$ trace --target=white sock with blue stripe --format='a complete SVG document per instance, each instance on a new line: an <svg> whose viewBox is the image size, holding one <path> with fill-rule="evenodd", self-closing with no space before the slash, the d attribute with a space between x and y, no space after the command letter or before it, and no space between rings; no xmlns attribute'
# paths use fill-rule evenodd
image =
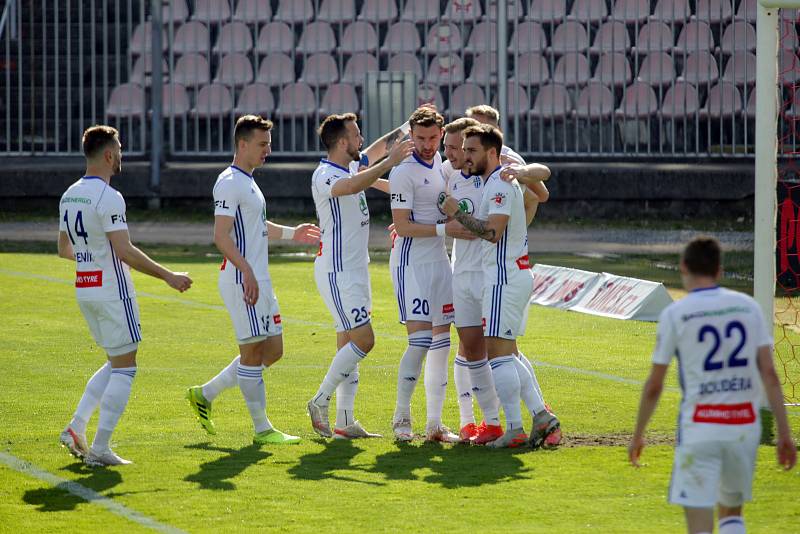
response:
<svg viewBox="0 0 800 534"><path fill-rule="evenodd" d="M496 426L500 424L499 413L499 407L500 403L496 392L493 375L487 357L481 360L468 363L470 375L470 381L472 385L472 393L476 400L483 414L486 424Z"/></svg>
<svg viewBox="0 0 800 534"><path fill-rule="evenodd" d="M262 366L246 366L239 363L237 369L238 384L246 403L247 408L250 413L254 426L255 432L258 433L271 429L272 426L266 415L266 407L265 388L262 375Z"/></svg>
<svg viewBox="0 0 800 534"><path fill-rule="evenodd" d="M528 370L531 375L533 382L533 386L537 393L539 397L543 398L543 394L540 386L532 363L522 352L518 350L517 354L520 360L525 366Z"/></svg>
<svg viewBox="0 0 800 534"><path fill-rule="evenodd" d="M109 449L109 440L127 404L129 398L133 380L137 370L135 366L125 368L112 368L108 382L100 401L100 411L97 431L91 449L97 453L101 453Z"/></svg>
<svg viewBox="0 0 800 534"><path fill-rule="evenodd" d="M336 404L337 408L335 428L341 429L354 422L354 403L359 383L359 377L358 364L353 371L340 383L336 389Z"/></svg>
<svg viewBox="0 0 800 534"><path fill-rule="evenodd" d="M519 357L514 357L514 362L518 375L520 383L520 396L532 416L545 410L543 400L536 390L533 383L533 379L528 369Z"/></svg>
<svg viewBox="0 0 800 534"><path fill-rule="evenodd" d="M520 403L520 383L515 363L516 357L513 355L507 355L490 360L490 364L497 394L505 414L507 426L507 430L518 429L522 428L522 417Z"/></svg>
<svg viewBox="0 0 800 534"><path fill-rule="evenodd" d="M241 355L237 355L221 372L202 386L202 393L204 398L210 403L223 391L237 385L237 370Z"/></svg>
<svg viewBox="0 0 800 534"><path fill-rule="evenodd" d="M444 332L433 336L425 362L424 384L426 393L427 422L428 426L441 425L442 410L446 395L448 380L448 363L450 348L450 332Z"/></svg>
<svg viewBox="0 0 800 534"><path fill-rule="evenodd" d="M111 365L107 361L103 366L99 368L89 380L71 421L69 425L76 433L83 435L86 433L86 426L94 411L98 406L102 396L108 384L111 374Z"/></svg>
<svg viewBox="0 0 800 534"><path fill-rule="evenodd" d="M409 344L400 361L398 372L396 409L394 416L395 421L405 418L410 419L410 408L411 398L421 373L423 360L432 342L432 330L424 330L412 333L408 336Z"/></svg>
<svg viewBox="0 0 800 534"><path fill-rule="evenodd" d="M470 423L475 423L472 396L472 386L470 378L469 362L462 355L457 355L455 359L453 368L455 388L457 393L460 416L460 428Z"/></svg>
<svg viewBox="0 0 800 534"><path fill-rule="evenodd" d="M312 400L317 406L325 406L329 405L331 397L339 385L349 376L366 354L353 343L349 342L338 350L317 392Z"/></svg>
<svg viewBox="0 0 800 534"><path fill-rule="evenodd" d="M728 516L719 520L718 525L718 530L719 534L746 534L746 527L742 516Z"/></svg>

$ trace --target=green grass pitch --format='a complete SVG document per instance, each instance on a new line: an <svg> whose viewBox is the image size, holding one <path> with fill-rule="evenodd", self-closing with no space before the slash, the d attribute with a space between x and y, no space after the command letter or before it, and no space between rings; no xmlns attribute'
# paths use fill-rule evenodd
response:
<svg viewBox="0 0 800 534"><path fill-rule="evenodd" d="M201 430L183 397L186 387L207 381L236 354L235 340L216 288L218 261L201 250L157 249L155 257L174 269L189 271L196 285L181 296L157 280L135 273L144 338L138 357L139 368L128 407L112 439L115 449L135 465L92 470L75 461L58 444L58 434L70 417L88 379L105 357L92 341L74 298L72 265L50 253L0 253L0 450L64 479L71 480L163 524L191 532L248 531L328 532L521 531L677 532L683 529L682 512L666 503L678 394L674 371L649 431L654 444L644 451L645 468L637 470L627 465L625 445L633 426L640 388L649 368L655 324L612 320L534 306L521 348L535 363L546 398L562 419L567 445L555 451L502 451L421 443L399 446L390 439L348 442L317 440L305 413L305 402L314 393L333 355L335 338L329 315L316 291L311 260L272 258L271 270L284 321L285 356L265 374L269 417L278 428L304 437L302 445L253 447L251 422L237 388L221 394L213 408L219 435L212 439ZM144 526L0 463L0 531L86 530L127 533L147 530ZM405 330L398 324L386 257L371 263L376 347L361 366L355 415L370 429L388 436L394 404L396 364L405 346ZM772 447L760 448L753 502L745 510L750 532L799 532L800 468L786 474L777 468ZM606 261L546 256L538 261L664 279L672 290L678 286L676 273L650 270L650 261L625 257L610 265ZM414 400L415 431L422 432L424 423L424 388L418 387ZM458 412L451 384L444 414L445 423L457 428ZM797 437L800 418L794 410L791 421ZM97 417L90 424L90 440Z"/></svg>

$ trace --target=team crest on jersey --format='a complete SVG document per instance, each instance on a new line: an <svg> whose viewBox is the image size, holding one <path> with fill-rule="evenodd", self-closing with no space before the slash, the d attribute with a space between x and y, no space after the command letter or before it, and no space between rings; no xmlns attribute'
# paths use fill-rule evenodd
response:
<svg viewBox="0 0 800 534"><path fill-rule="evenodd" d="M444 212L442 207L447 197L446 193L444 191L439 193L437 200L437 207L439 210L441 214L446 215L446 213Z"/></svg>
<svg viewBox="0 0 800 534"><path fill-rule="evenodd" d="M478 189L480 188L482 184L482 180L480 176L476 176L474 177L473 178L473 184L476 189Z"/></svg>
<svg viewBox="0 0 800 534"><path fill-rule="evenodd" d="M430 184L429 180L426 178L424 178L424 182L422 182L426 185Z"/></svg>
<svg viewBox="0 0 800 534"><path fill-rule="evenodd" d="M467 198L459 200L459 209L463 212L469 214L473 214L474 210L474 205L471 199Z"/></svg>
<svg viewBox="0 0 800 534"><path fill-rule="evenodd" d="M501 192L497 192L492 199L496 206L504 206L506 203L506 196L505 194Z"/></svg>
<svg viewBox="0 0 800 534"><path fill-rule="evenodd" d="M368 208L365 196L362 192L359 196L359 208L361 211L363 215L368 215Z"/></svg>

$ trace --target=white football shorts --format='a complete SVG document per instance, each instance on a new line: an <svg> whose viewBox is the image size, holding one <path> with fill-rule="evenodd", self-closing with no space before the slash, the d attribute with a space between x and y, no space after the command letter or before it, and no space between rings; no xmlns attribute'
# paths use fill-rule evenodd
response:
<svg viewBox="0 0 800 534"><path fill-rule="evenodd" d="M237 340L241 344L247 344L257 342L270 337L282 334L281 318L277 300L271 284L271 280L258 280L259 294L257 302L253 306L245 304L243 285L222 282L218 283L220 294L231 319Z"/></svg>
<svg viewBox="0 0 800 534"><path fill-rule="evenodd" d="M404 324L408 321L416 321L429 322L434 326L440 326L452 323L454 318L454 310L452 292L452 270L449 261L443 260L437 262L399 266L392 269L392 278L399 309L400 322Z"/></svg>
<svg viewBox="0 0 800 534"><path fill-rule="evenodd" d="M351 330L369 323L372 309L371 292L368 269L364 268L337 272L330 272L315 266L315 279L318 290L324 302L334 319L334 325L337 332L342 332Z"/></svg>
<svg viewBox="0 0 800 534"><path fill-rule="evenodd" d="M482 271L466 271L453 275L453 303L455 310L454 323L457 328L474 327L482 327L482 301L483 295L484 275Z"/></svg>
<svg viewBox="0 0 800 534"><path fill-rule="evenodd" d="M96 343L106 351L109 356L119 356L136 350L142 338L141 332L139 308L135 298L127 298L122 300L102 301L78 301L79 307L88 325L92 336Z"/></svg>
<svg viewBox="0 0 800 534"><path fill-rule="evenodd" d="M508 283L500 285L485 285L482 302L482 312L485 323L484 337L496 337L513 340L522 335L525 326L523 320L527 313L533 286L533 277L529 269L508 270Z"/></svg>

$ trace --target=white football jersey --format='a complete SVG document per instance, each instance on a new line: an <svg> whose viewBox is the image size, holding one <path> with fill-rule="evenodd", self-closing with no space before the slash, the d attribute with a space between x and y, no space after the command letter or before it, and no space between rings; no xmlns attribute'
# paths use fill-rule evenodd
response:
<svg viewBox="0 0 800 534"><path fill-rule="evenodd" d="M657 339L652 359L653 363L668 365L674 355L677 359L680 384L683 392L678 424L678 443L737 440L745 433L759 431L758 411L762 388L757 363L757 351L760 346L772 346L772 334L757 303L749 296L731 290L715 287L692 291L684 298L671 304L662 311L659 319Z"/></svg>
<svg viewBox="0 0 800 534"><path fill-rule="evenodd" d="M498 176L501 168L499 165L487 179L485 184L481 203L475 218L486 221L492 214L501 214L510 216L502 238L495 244L485 240L481 240L482 247L483 269L487 286L492 285L500 285L508 283L507 271L511 269L529 269L527 232L527 228L522 190L516 180L510 183L503 180Z"/></svg>
<svg viewBox="0 0 800 534"><path fill-rule="evenodd" d="M525 161L524 158L523 158L515 151L509 147L505 145L503 145L501 149L501 155L505 155L510 156L522 161L524 165Z"/></svg>
<svg viewBox="0 0 800 534"><path fill-rule="evenodd" d="M439 207L439 202L445 193L445 184L441 171L442 157L438 152L430 165L419 159L415 152L392 169L389 176L392 209L411 209L411 220L423 224L436 224L446 222L447 217ZM448 260L444 237L404 237L398 236L394 242L390 258L390 266L421 264Z"/></svg>
<svg viewBox="0 0 800 534"><path fill-rule="evenodd" d="M484 189L484 182L481 176L469 176L457 170L447 183L448 194L457 200L461 210L475 217L476 213L482 201ZM451 259L454 274L471 271L482 271L483 246L480 239L469 240L461 239L454 239L452 248Z"/></svg>
<svg viewBox="0 0 800 534"><path fill-rule="evenodd" d="M451 178L458 175L460 171L453 168L449 160L443 159L440 171L445 182L445 187L447 188Z"/></svg>
<svg viewBox="0 0 800 534"><path fill-rule="evenodd" d="M60 218L59 229L69 236L76 258L76 276L75 283L77 299L81 301L106 301L119 300L134 297L135 293L128 265L124 264L116 255L105 233L127 229L125 214L126 206L122 195L98 176L84 176L68 188L61 198L59 206Z"/></svg>
<svg viewBox="0 0 800 534"><path fill-rule="evenodd" d="M365 191L350 195L333 196L331 190L335 182L358 172L359 162L351 162L349 170L323 158L312 176L312 194L315 204L321 230L320 250L315 262L329 272L336 272L365 268L369 262L368 249L370 220Z"/></svg>
<svg viewBox="0 0 800 534"><path fill-rule="evenodd" d="M215 210L213 214L233 217L235 222L230 234L239 251L251 267L257 280L269 280L268 263L268 234L265 198L252 176L232 164L219 175L213 189L213 195ZM231 263L225 259L221 265L219 282L241 284L243 279L241 272Z"/></svg>

